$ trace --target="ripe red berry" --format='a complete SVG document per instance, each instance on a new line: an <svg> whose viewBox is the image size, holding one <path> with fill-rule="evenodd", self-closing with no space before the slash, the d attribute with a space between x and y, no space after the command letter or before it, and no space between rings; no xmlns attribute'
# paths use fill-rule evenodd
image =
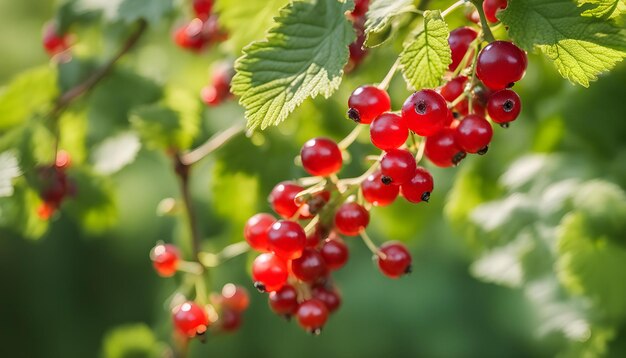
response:
<svg viewBox="0 0 626 358"><path fill-rule="evenodd" d="M212 72L210 85L205 86L201 91L201 98L205 104L212 106L216 106L233 96L230 90L230 85L234 72L233 66L231 62L226 61L219 64L213 68Z"/></svg>
<svg viewBox="0 0 626 358"><path fill-rule="evenodd" d="M511 42L505 41L496 41L487 45L480 53L477 60L476 74L481 81L489 88L493 90L500 90L511 86L523 77L527 66L527 58L526 53Z"/></svg>
<svg viewBox="0 0 626 358"><path fill-rule="evenodd" d="M386 206L392 203L397 197L399 193L399 186L395 185L385 185L382 181L382 174L378 171L372 174L365 180L361 184L361 189L364 199L376 206Z"/></svg>
<svg viewBox="0 0 626 358"><path fill-rule="evenodd" d="M339 269L345 265L348 260L349 256L349 252L347 247L344 242L338 239L327 239L321 247L320 252L328 269L331 270L335 270Z"/></svg>
<svg viewBox="0 0 626 358"><path fill-rule="evenodd" d="M410 273L411 269L411 263L412 259L408 250L404 244L396 241L385 242L380 248L380 251L384 254L384 258L378 257L377 259L379 268L383 274L391 278L398 278L405 274Z"/></svg>
<svg viewBox="0 0 626 358"><path fill-rule="evenodd" d="M497 11L505 9L507 6L507 0L484 0L482 5L485 16L488 21L492 23L495 23L499 21L496 15Z"/></svg>
<svg viewBox="0 0 626 358"><path fill-rule="evenodd" d="M241 325L242 321L241 317L241 313L228 309L224 309L219 317L219 321L221 330L225 332L233 332L239 329Z"/></svg>
<svg viewBox="0 0 626 358"><path fill-rule="evenodd" d="M373 144L377 147L383 150L388 150L395 149L401 146L406 142L409 133L408 128L402 119L402 117L393 113L384 113L375 118L370 127L370 137Z"/></svg>
<svg viewBox="0 0 626 358"><path fill-rule="evenodd" d="M425 156L434 164L440 167L450 167L458 164L461 160L465 158L466 154L457 143L453 128L445 128L434 135L426 138L425 151Z"/></svg>
<svg viewBox="0 0 626 358"><path fill-rule="evenodd" d="M452 62L449 66L449 71L454 72L461 63L472 43L477 37L478 33L473 29L469 27L460 27L451 31L448 40L451 51ZM470 65L470 61L467 61L466 65ZM468 59L472 57L472 55L468 55Z"/></svg>
<svg viewBox="0 0 626 358"><path fill-rule="evenodd" d="M509 89L504 89L494 93L489 97L487 105L487 111L491 119L496 123L503 125L505 125L515 120L518 116L521 110L521 100L517 93Z"/></svg>
<svg viewBox="0 0 626 358"><path fill-rule="evenodd" d="M369 7L369 4L370 0L355 0L355 4L354 9L350 14L354 17L358 17L365 16L366 13Z"/></svg>
<svg viewBox="0 0 626 358"><path fill-rule="evenodd" d="M469 102L467 98L465 98L457 104L454 108L457 113L462 116L467 116L469 113ZM472 105L473 110L473 114L484 116L485 114L485 109L483 105L476 99L478 98L473 98Z"/></svg>
<svg viewBox="0 0 626 358"><path fill-rule="evenodd" d="M312 232L307 235L306 243L305 247L310 248L315 248L318 246L322 239L323 234L323 230L320 226L316 226L316 227Z"/></svg>
<svg viewBox="0 0 626 358"><path fill-rule="evenodd" d="M271 309L277 314L282 315L289 315L295 314L298 308L297 293L296 289L292 286L286 283L282 288L276 291L270 293L268 301Z"/></svg>
<svg viewBox="0 0 626 358"><path fill-rule="evenodd" d="M413 203L418 203L423 201L428 202L434 187L433 179L430 173L424 168L421 166L417 168L413 177L410 181L401 186L401 191L404 198Z"/></svg>
<svg viewBox="0 0 626 358"><path fill-rule="evenodd" d="M70 167L71 165L71 157L69 153L63 150L59 150L56 157L55 163L55 167L59 169L66 169Z"/></svg>
<svg viewBox="0 0 626 358"><path fill-rule="evenodd" d="M416 163L412 153L406 150L400 149L394 149L386 152L381 160L380 166L382 175L381 179L384 184L389 185L389 184L400 185L410 180L416 167Z"/></svg>
<svg viewBox="0 0 626 358"><path fill-rule="evenodd" d="M58 207L57 203L51 202L45 202L45 201L41 203L37 209L37 214L40 219L45 220L49 220L54 214L58 208Z"/></svg>
<svg viewBox="0 0 626 358"><path fill-rule="evenodd" d="M318 137L311 139L304 144L300 152L303 168L310 174L316 176L327 176L335 173L341 169L342 165L342 155L339 148L335 142L327 138Z"/></svg>
<svg viewBox="0 0 626 358"><path fill-rule="evenodd" d="M465 89L465 85L467 82L467 77L463 76L458 76L449 81L441 88L440 92L446 101L451 102L455 100L463 93Z"/></svg>
<svg viewBox="0 0 626 358"><path fill-rule="evenodd" d="M252 275L255 282L255 286L259 291L270 292L278 290L286 283L288 276L288 269L285 261L272 253L260 254L253 262L252 267Z"/></svg>
<svg viewBox="0 0 626 358"><path fill-rule="evenodd" d="M213 5L213 0L193 0L193 9L197 17L201 19L207 19L210 15L212 11Z"/></svg>
<svg viewBox="0 0 626 358"><path fill-rule="evenodd" d="M312 290L312 296L317 299L323 302L326 306L329 312L332 313L338 309L341 304L341 297L337 291L333 289L328 289L323 286L315 286Z"/></svg>
<svg viewBox="0 0 626 358"><path fill-rule="evenodd" d="M304 190L304 188L292 182L285 181L276 185L271 192L269 196L269 201L274 211L282 217L288 219L294 216L298 212L299 206L295 201L295 198L298 193Z"/></svg>
<svg viewBox="0 0 626 358"><path fill-rule="evenodd" d="M483 117L476 115L469 115L462 120L455 130L455 138L460 147L465 151L469 153L476 153L483 154L486 152L493 135L493 130L491 124Z"/></svg>
<svg viewBox="0 0 626 358"><path fill-rule="evenodd" d="M321 333L321 329L326 322L328 317L328 310L325 304L320 299L312 298L300 304L297 311L297 316L299 324L306 330L316 335Z"/></svg>
<svg viewBox="0 0 626 358"><path fill-rule="evenodd" d="M402 116L409 129L421 136L428 136L434 134L443 127L446 120L448 110L446 100L438 93L433 90L425 89L414 93L407 98L402 108Z"/></svg>
<svg viewBox="0 0 626 358"><path fill-rule="evenodd" d="M252 248L258 251L269 251L268 245L267 232L272 225L277 220L272 215L265 213L259 213L248 219L244 227L244 238Z"/></svg>
<svg viewBox="0 0 626 358"><path fill-rule="evenodd" d="M241 286L235 285L231 283L227 283L227 284L223 286L221 293L221 299L222 305L235 312L241 312L247 309L249 305L249 296L247 290Z"/></svg>
<svg viewBox="0 0 626 358"><path fill-rule="evenodd" d="M321 254L316 249L304 249L300 257L291 261L291 270L295 277L302 281L308 282L312 282L325 275L327 272L326 264Z"/></svg>
<svg viewBox="0 0 626 358"><path fill-rule="evenodd" d="M295 259L301 256L306 244L306 234L300 225L296 222L284 220L278 220L267 230L268 248L278 256L286 260L290 260Z"/></svg>
<svg viewBox="0 0 626 358"><path fill-rule="evenodd" d="M45 50L50 56L56 55L68 49L70 45L69 44L69 39L66 34L62 34L58 32L57 27L54 23L50 22L45 25L43 31L43 38L42 42Z"/></svg>
<svg viewBox="0 0 626 358"><path fill-rule="evenodd" d="M391 108L391 104L389 96L385 90L373 86L367 85L359 87L353 92L349 98L348 103L349 108L348 113L349 118L358 123L365 124L369 124L379 115L390 110Z"/></svg>
<svg viewBox="0 0 626 358"><path fill-rule="evenodd" d="M194 51L200 51L205 46L206 42L202 32L204 24L202 20L196 18L190 22L176 29L174 35L174 40L177 45L182 48Z"/></svg>
<svg viewBox="0 0 626 358"><path fill-rule="evenodd" d="M180 253L176 246L169 244L158 244L151 250L150 255L154 267L158 274L163 277L169 277L173 276L176 272L180 261Z"/></svg>
<svg viewBox="0 0 626 358"><path fill-rule="evenodd" d="M335 226L337 231L346 236L357 236L362 230L366 228L369 223L369 213L365 208L358 204L353 202L342 204L337 210L335 216Z"/></svg>
<svg viewBox="0 0 626 358"><path fill-rule="evenodd" d="M180 333L188 337L193 337L197 335L205 333L209 325L208 314L204 308L194 302L189 301L177 306L173 310L173 321L175 326Z"/></svg>

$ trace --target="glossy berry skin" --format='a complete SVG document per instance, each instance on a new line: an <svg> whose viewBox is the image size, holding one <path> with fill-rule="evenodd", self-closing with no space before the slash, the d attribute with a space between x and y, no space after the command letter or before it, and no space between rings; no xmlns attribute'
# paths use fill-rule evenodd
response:
<svg viewBox="0 0 626 358"><path fill-rule="evenodd" d="M357 236L362 230L366 228L369 223L369 212L363 207L356 203L352 202L342 204L337 210L335 217L335 226L338 232L347 236Z"/></svg>
<svg viewBox="0 0 626 358"><path fill-rule="evenodd" d="M304 190L304 188L292 182L285 181L276 185L271 192L268 199L274 211L282 217L288 219L294 216L298 212L299 206L295 201L295 198L298 193Z"/></svg>
<svg viewBox="0 0 626 358"><path fill-rule="evenodd" d="M177 45L182 48L198 52L198 51L202 50L206 43L205 39L202 33L203 24L202 20L198 19L194 19L189 23L184 25L176 29L174 33L174 40Z"/></svg>
<svg viewBox="0 0 626 358"><path fill-rule="evenodd" d="M386 256L383 258L378 256L378 265L381 272L388 277L396 279L405 274L410 273L412 259L408 250L404 244L396 241L391 241L383 244L380 248L380 251Z"/></svg>
<svg viewBox="0 0 626 358"><path fill-rule="evenodd" d="M527 65L527 56L525 52L511 42L505 41L494 41L486 46L480 53L477 60L476 73L479 78L489 89L496 90L500 90L509 87L523 77L525 73Z"/></svg>
<svg viewBox="0 0 626 358"><path fill-rule="evenodd" d="M326 265L329 270L337 270L341 268L345 265L348 260L349 256L348 248L344 242L336 239L326 239L320 250L320 253L323 258Z"/></svg>
<svg viewBox="0 0 626 358"><path fill-rule="evenodd" d="M44 26L42 43L45 50L50 56L56 55L68 49L69 47L69 39L67 35L58 33L56 25L53 23L49 23Z"/></svg>
<svg viewBox="0 0 626 358"><path fill-rule="evenodd" d="M180 261L180 253L176 246L169 244L159 244L152 249L150 253L150 257L153 263L153 265L158 274L163 277L169 277L173 276L176 272Z"/></svg>
<svg viewBox="0 0 626 358"><path fill-rule="evenodd" d="M417 168L413 177L410 181L401 186L401 191L404 198L410 202L414 203L418 203L423 201L428 202L434 187L433 179L430 173L423 167L417 167Z"/></svg>
<svg viewBox="0 0 626 358"><path fill-rule="evenodd" d="M483 10L485 14L486 19L491 23L495 23L499 21L496 15L497 11L505 9L507 6L507 0L484 0L483 5L482 3Z"/></svg>
<svg viewBox="0 0 626 358"><path fill-rule="evenodd" d="M462 116L467 116L469 113L469 101L466 99L461 100L454 108L457 113ZM485 108L475 97L472 102L473 114L484 116L486 112L485 113Z"/></svg>
<svg viewBox="0 0 626 358"><path fill-rule="evenodd" d="M296 222L285 220L279 220L272 225L267 232L268 244L269 249L278 256L286 260L290 260L295 259L301 256L306 244L306 236L302 227Z"/></svg>
<svg viewBox="0 0 626 358"><path fill-rule="evenodd" d="M320 299L312 298L301 303L297 310L297 314L298 324L306 330L312 333L317 334L321 333L321 329L327 320L329 312L325 304Z"/></svg>
<svg viewBox="0 0 626 358"><path fill-rule="evenodd" d="M451 128L445 128L432 136L426 138L425 151L425 156L434 164L440 167L449 167L457 165L466 155L462 149L458 144L455 137L454 130Z"/></svg>
<svg viewBox="0 0 626 358"><path fill-rule="evenodd" d="M322 233L323 235L322 229L318 226L317 228L307 235L305 247L310 248L314 248L318 247L322 239Z"/></svg>
<svg viewBox="0 0 626 358"><path fill-rule="evenodd" d="M365 16L366 13L369 7L369 4L370 0L355 0L354 3L355 3L354 10L350 14L354 17L358 17Z"/></svg>
<svg viewBox="0 0 626 358"><path fill-rule="evenodd" d="M386 206L394 202L399 193L399 186L395 185L387 185L382 182L382 175L379 171L372 174L365 179L361 184L361 189L364 199L368 202L376 206Z"/></svg>
<svg viewBox="0 0 626 358"><path fill-rule="evenodd" d="M373 144L380 149L385 150L395 149L403 145L406 141L409 135L408 128L402 119L402 117L393 113L384 113L375 118L370 127L370 137Z"/></svg>
<svg viewBox="0 0 626 358"><path fill-rule="evenodd" d="M308 140L303 146L300 153L303 167L310 174L316 176L327 176L336 173L341 169L343 161L341 151L335 142L327 138L319 137Z"/></svg>
<svg viewBox="0 0 626 358"><path fill-rule="evenodd" d="M329 313L333 313L340 307L341 303L341 297L337 291L329 289L323 286L315 286L312 290L312 296L317 299L323 302L326 306L329 312Z"/></svg>
<svg viewBox="0 0 626 358"><path fill-rule="evenodd" d="M194 302L188 301L178 306L173 309L173 321L176 328L180 333L188 337L193 337L199 334L203 334L209 325L208 315L204 308Z"/></svg>
<svg viewBox="0 0 626 358"><path fill-rule="evenodd" d="M203 19L207 19L210 15L212 11L213 5L213 0L193 0L192 4L194 12L198 18Z"/></svg>
<svg viewBox="0 0 626 358"><path fill-rule="evenodd" d="M386 152L381 160L380 169L382 175L381 179L383 183L389 185L389 184L400 185L410 180L416 167L416 163L412 153L406 150L400 149L395 149Z"/></svg>
<svg viewBox="0 0 626 358"><path fill-rule="evenodd" d="M493 130L491 124L483 117L476 115L469 115L462 120L455 130L455 138L460 147L465 151L469 153L481 153L486 150L493 136Z"/></svg>
<svg viewBox="0 0 626 358"><path fill-rule="evenodd" d="M241 317L241 313L228 309L224 309L219 317L219 321L221 330L225 332L232 332L236 331L240 328L242 321Z"/></svg>
<svg viewBox="0 0 626 358"><path fill-rule="evenodd" d="M448 110L446 100L438 93L433 90L425 89L414 93L407 98L402 108L402 117L410 130L421 136L428 136L434 134L443 127L446 120Z"/></svg>
<svg viewBox="0 0 626 358"><path fill-rule="evenodd" d="M487 104L487 111L490 117L495 123L502 124L506 124L515 120L518 116L521 110L521 100L517 93L509 89L505 89L493 93L489 98Z"/></svg>
<svg viewBox="0 0 626 358"><path fill-rule="evenodd" d="M467 83L467 76L458 76L449 81L441 88L440 93L444 98L447 102L452 102L458 98L463 92L465 88L465 84Z"/></svg>
<svg viewBox="0 0 626 358"><path fill-rule="evenodd" d="M288 276L288 268L285 261L272 253L265 253L260 255L253 261L252 268L252 275L255 282L255 287L261 291L268 292L272 292L278 290L286 283Z"/></svg>
<svg viewBox="0 0 626 358"><path fill-rule="evenodd" d="M321 254L316 249L305 249L299 258L291 261L291 270L295 277L304 282L312 282L324 276L327 272L326 264Z"/></svg>
<svg viewBox="0 0 626 358"><path fill-rule="evenodd" d="M235 312L242 312L248 308L249 304L249 297L248 293L246 289L240 286L229 283L224 285L221 292L221 301L223 306Z"/></svg>
<svg viewBox="0 0 626 358"><path fill-rule="evenodd" d="M282 288L276 291L270 293L268 299L269 305L273 312L280 315L289 315L295 314L298 308L297 296L297 292L295 288L289 284L285 284Z"/></svg>
<svg viewBox="0 0 626 358"><path fill-rule="evenodd" d="M365 124L369 124L379 115L390 110L391 108L391 103L390 98L386 91L373 86L367 85L359 87L353 92L349 98L348 103L349 108L348 113L349 118L358 123Z"/></svg>
<svg viewBox="0 0 626 358"><path fill-rule="evenodd" d="M449 66L449 71L455 71L461 63L467 52L470 47L471 43L477 38L478 33L473 29L469 27L460 27L451 31L448 40L451 50L452 63ZM469 59L466 64L471 64ZM471 60L472 55L468 55Z"/></svg>
<svg viewBox="0 0 626 358"><path fill-rule="evenodd" d="M269 250L268 245L267 232L272 225L277 221L271 214L264 213L260 213L251 217L246 223L244 227L244 238L253 249L264 252Z"/></svg>

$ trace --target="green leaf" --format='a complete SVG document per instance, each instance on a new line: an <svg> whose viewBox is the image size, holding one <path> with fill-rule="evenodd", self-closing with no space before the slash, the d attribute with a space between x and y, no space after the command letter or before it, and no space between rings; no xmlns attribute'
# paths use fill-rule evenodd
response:
<svg viewBox="0 0 626 358"><path fill-rule="evenodd" d="M595 17L612 19L622 15L626 14L626 0L578 0L578 5L580 6L591 5L592 7L587 6L582 13L583 16L591 16Z"/></svg>
<svg viewBox="0 0 626 358"><path fill-rule="evenodd" d="M348 46L355 38L354 30L343 13L353 8L353 2L349 0L344 3L334 0L318 0L314 4L302 1L296 1L282 9L276 20L277 25L271 29L265 41L254 42L244 49L244 55L235 62L236 74L232 82L232 91L240 97L240 102L246 109L246 116L249 128L253 129L259 126L264 129L271 125L278 125L299 105L307 98L314 98L320 93L327 98L337 89L341 81L344 67L348 59Z"/></svg>
<svg viewBox="0 0 626 358"><path fill-rule="evenodd" d="M626 31L610 21L593 17L583 16L583 9L577 7L575 2L568 0L511 0L505 10L499 14L499 18L509 29L509 34L514 41L529 51L537 48L552 60L560 74L572 82L588 87L591 81L596 80L599 74L611 69L626 56Z"/></svg>
<svg viewBox="0 0 626 358"><path fill-rule="evenodd" d="M365 24L365 28L366 38L365 45L369 47L375 47L383 43L389 36L391 32L392 23L395 17L407 13L412 12L416 10L413 0L372 0L367 13L367 20Z"/></svg>
<svg viewBox="0 0 626 358"><path fill-rule="evenodd" d="M43 113L51 109L54 100L58 94L58 90L56 86L56 73L49 65L32 69L17 75L8 86L0 90L0 112L2 116L2 120L0 120L0 133L22 123L35 113Z"/></svg>
<svg viewBox="0 0 626 358"><path fill-rule="evenodd" d="M173 9L173 4L172 0L123 0L118 9L117 14L119 18L128 23L132 23L140 19L144 19L153 24L156 24Z"/></svg>
<svg viewBox="0 0 626 358"><path fill-rule="evenodd" d="M95 21L99 15L98 11L91 10L86 8L82 8L77 1L68 1L59 7L56 18L56 25L59 32L64 33L68 32L71 26L79 24L86 24Z"/></svg>
<svg viewBox="0 0 626 358"><path fill-rule="evenodd" d="M286 0L247 1L233 0L220 0L215 3L216 10L219 14L219 20L229 31L230 36L228 41L237 53L245 46L256 40L263 38L267 31L273 24L273 17L278 14L279 9L286 5L290 1Z"/></svg>
<svg viewBox="0 0 626 358"><path fill-rule="evenodd" d="M80 223L85 231L89 233L96 234L100 233L109 228L117 222L117 207L112 184L110 177L100 176L94 174L84 168L72 168L69 172L68 178L74 183L76 190L76 194L72 197L68 197L62 206L63 212L66 212Z"/></svg>
<svg viewBox="0 0 626 358"><path fill-rule="evenodd" d="M7 152L0 153L0 197L8 197L12 195L14 191L13 184L13 179L19 177L21 174L18 164L18 160L14 153L10 151L5 151Z"/></svg>
<svg viewBox="0 0 626 358"><path fill-rule="evenodd" d="M47 232L48 226L48 220L42 220L36 214L41 201L38 194L34 190L30 189L24 180L18 180L15 184L13 196L9 197L0 197L0 233L3 231L8 231L29 239L39 239Z"/></svg>
<svg viewBox="0 0 626 358"><path fill-rule="evenodd" d="M134 161L141 147L139 139L135 133L128 131L106 139L95 147L92 152L92 160L95 171L100 174L107 175L113 174Z"/></svg>
<svg viewBox="0 0 626 358"><path fill-rule="evenodd" d="M104 339L103 346L103 358L156 358L162 356L162 349L157 341L155 336L148 326L144 324L131 324L117 327L113 330L107 333Z"/></svg>
<svg viewBox="0 0 626 358"><path fill-rule="evenodd" d="M400 56L400 65L404 78L408 85L414 89L433 88L437 86L441 83L443 75L451 62L451 51L448 42L449 30L439 11L426 11L424 14L424 24L423 28L408 45L406 45Z"/></svg>

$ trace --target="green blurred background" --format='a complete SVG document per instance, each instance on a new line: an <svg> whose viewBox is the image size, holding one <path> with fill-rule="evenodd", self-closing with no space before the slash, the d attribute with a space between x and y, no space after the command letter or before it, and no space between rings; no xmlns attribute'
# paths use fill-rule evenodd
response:
<svg viewBox="0 0 626 358"><path fill-rule="evenodd" d="M374 209L370 235L378 242L390 239L407 241L414 255L414 273L397 281L383 278L371 261L369 252L359 240L350 240L351 262L335 276L343 296L343 306L330 320L321 336L313 337L268 311L265 295L253 292L244 257L232 260L212 274L215 291L228 281L248 286L253 300L241 330L234 335L209 337L207 343L192 342L192 356L258 357L494 357L609 356L626 357L626 328L621 312L607 319L583 301L582 310L591 324L591 338L572 340L565 331L575 323L567 321L568 309L546 316L543 303L532 299L532 267L543 267L553 281L560 271L551 258L532 258L525 271L524 283L499 285L469 266L489 248L505 245L526 228L543 219L515 210L487 236L471 217L472 210L481 203L505 198L545 194L546 185L564 179L586 180L600 177L623 189L626 185L626 66L622 66L587 89L573 86L558 77L550 62L533 55L526 78L516 87L525 103L522 116L508 131L498 128L488 156L468 158L458 169L432 169L437 185L431 204L414 206L399 202L390 208ZM77 222L61 214L44 237L33 241L6 230L0 230L0 357L140 357L142 349L120 353L127 346L159 345L169 340L170 324L164 301L176 287L176 279L161 279L154 273L147 253L157 240L179 242L186 235L174 218L156 216L156 206L165 197L177 197L177 184L165 155L143 147L136 161L113 176L119 219L111 229L97 234L86 233ZM352 89L361 83L378 82L394 59L390 48L375 51L357 72L347 78L332 99L308 101L282 126L251 138L238 138L194 169L192 186L209 251L241 239L241 223L256 211L270 210L264 199L275 183L303 175L303 171L292 164L301 144L311 136L326 135L339 139L350 131L353 124L344 119L345 102ZM49 62L40 45L41 25L55 13L51 0L0 1L0 47L3 51L0 69L0 84L8 83L20 71ZM208 78L210 64L221 55L215 53L199 56L183 54L169 43L169 24L153 30L140 51L121 64L157 81L167 79L196 93ZM558 162L548 169L530 173L525 186L509 187L498 181L514 161L530 153ZM233 102L218 109L205 109L198 143L217 130L242 119L242 110ZM390 90L395 108L399 107L408 93L398 75ZM355 158L374 152L364 136L350 153ZM353 159L341 176L359 175L363 167L361 160ZM618 261L608 280L626 280L624 265ZM554 228L561 224L561 217L577 209L575 202L554 214ZM607 235L624 246L623 230ZM607 326L609 338L595 340ZM122 326L128 327L116 336L109 333ZM95 55L108 53L106 44ZM626 220L619 211L615 221ZM626 303L616 296L618 308ZM141 323L154 330L152 335Z"/></svg>

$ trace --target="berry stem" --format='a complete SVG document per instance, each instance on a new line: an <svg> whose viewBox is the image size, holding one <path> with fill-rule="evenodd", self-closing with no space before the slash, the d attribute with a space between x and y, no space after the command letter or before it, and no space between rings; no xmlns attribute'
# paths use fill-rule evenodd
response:
<svg viewBox="0 0 626 358"><path fill-rule="evenodd" d="M180 189L186 211L189 227L191 234L193 255L194 259L197 259L200 252L201 237L193 205L190 191L189 178L190 166L183 163L179 154L176 154L173 159L174 163L174 170L179 179Z"/></svg>
<svg viewBox="0 0 626 358"><path fill-rule="evenodd" d="M386 91L397 70L400 64L400 58L398 57L394 63L392 65L390 69L383 79L378 85L377 87Z"/></svg>
<svg viewBox="0 0 626 358"><path fill-rule="evenodd" d="M224 145L236 136L244 132L245 130L245 126L241 124L236 124L218 133L211 137L204 143L195 149L183 154L180 159L183 164L188 165L193 165Z"/></svg>
<svg viewBox="0 0 626 358"><path fill-rule="evenodd" d="M200 275L202 274L204 270L202 266L197 262L187 261L181 260L178 265L178 271L184 272L196 275Z"/></svg>
<svg viewBox="0 0 626 358"><path fill-rule="evenodd" d="M377 256L384 260L385 258L386 260L386 255L382 252L380 250L376 244L374 243L365 230L361 230L360 235L360 236L365 244L372 253Z"/></svg>
<svg viewBox="0 0 626 358"><path fill-rule="evenodd" d="M320 220L320 216L318 215L316 215L306 226L304 229L305 233L308 235L315 231L316 227Z"/></svg>
<svg viewBox="0 0 626 358"><path fill-rule="evenodd" d="M424 155L426 142L426 140L424 137L419 144L417 152L415 158L417 165L421 161Z"/></svg>
<svg viewBox="0 0 626 358"><path fill-rule="evenodd" d="M456 2L443 11L442 10L441 16L445 18L448 15L453 11L466 3L467 3L468 0L460 0Z"/></svg>
<svg viewBox="0 0 626 358"><path fill-rule="evenodd" d="M199 262L205 267L209 268L218 266L226 261L246 253L250 250L250 246L245 241L241 241L236 243L229 245L225 247L218 253L201 252L198 255Z"/></svg>
<svg viewBox="0 0 626 358"><path fill-rule="evenodd" d="M473 89L476 78L476 68L478 55L480 51L481 47L480 43L477 44L471 69L471 77L467 84L464 92L464 96L468 98L468 114L474 114L473 101L473 97L471 94L472 89Z"/></svg>
<svg viewBox="0 0 626 358"><path fill-rule="evenodd" d="M484 33L484 39L489 42L494 42L495 38L492 33L488 23L482 6L483 0L470 0L471 2L475 7L479 15L482 29Z"/></svg>
<svg viewBox="0 0 626 358"><path fill-rule="evenodd" d="M362 125L356 125L352 131L342 140L338 143L338 147L342 150L346 150L358 137L362 130L364 126Z"/></svg>

